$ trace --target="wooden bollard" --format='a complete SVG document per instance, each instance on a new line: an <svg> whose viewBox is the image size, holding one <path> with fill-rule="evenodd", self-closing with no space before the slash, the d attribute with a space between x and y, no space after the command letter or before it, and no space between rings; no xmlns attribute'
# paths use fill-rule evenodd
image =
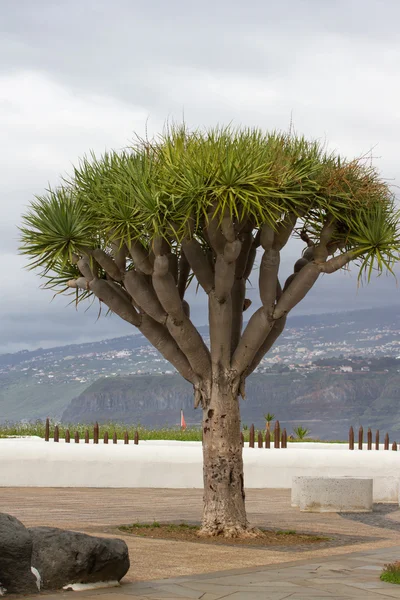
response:
<svg viewBox="0 0 400 600"><path fill-rule="evenodd" d="M265 442L265 446L268 450L270 447L271 439L270 432L269 430L266 431Z"/></svg>
<svg viewBox="0 0 400 600"><path fill-rule="evenodd" d="M96 422L94 426L94 432L93 430L94 435L93 438L93 442L94 444L98 444L99 442L99 426L97 422Z"/></svg>
<svg viewBox="0 0 400 600"><path fill-rule="evenodd" d="M397 451L398 447L397 449L397 443L394 441L392 445L392 451Z"/></svg>
<svg viewBox="0 0 400 600"><path fill-rule="evenodd" d="M250 448L254 448L255 438L254 424L252 424L249 431L249 446Z"/></svg>
<svg viewBox="0 0 400 600"><path fill-rule="evenodd" d="M275 423L274 434L274 448L279 448L280 446L280 425L278 419Z"/></svg>
<svg viewBox="0 0 400 600"><path fill-rule="evenodd" d="M54 442L59 442L59 428L57 424L54 429Z"/></svg>
<svg viewBox="0 0 400 600"><path fill-rule="evenodd" d="M389 435L390 434L386 433L384 441L384 450L389 450Z"/></svg>
<svg viewBox="0 0 400 600"><path fill-rule="evenodd" d="M134 434L134 444L137 445L138 445L139 441L139 434L137 430L136 430Z"/></svg>
<svg viewBox="0 0 400 600"><path fill-rule="evenodd" d="M89 444L89 432L86 428L85 433L85 443L88 444Z"/></svg>
<svg viewBox="0 0 400 600"><path fill-rule="evenodd" d="M367 448L368 450L372 450L372 433L370 428L368 428L367 435Z"/></svg>
<svg viewBox="0 0 400 600"><path fill-rule="evenodd" d="M104 434L103 442L104 444L108 444L109 440L109 435L107 430Z"/></svg>
<svg viewBox="0 0 400 600"><path fill-rule="evenodd" d="M129 436L127 431L125 431L124 436L124 444L129 444Z"/></svg>
<svg viewBox="0 0 400 600"><path fill-rule="evenodd" d="M378 450L379 450L379 430L376 431L375 442L375 449Z"/></svg>
<svg viewBox="0 0 400 600"><path fill-rule="evenodd" d="M244 435L242 431L240 435L241 443L242 447L244 447Z"/></svg>
<svg viewBox="0 0 400 600"><path fill-rule="evenodd" d="M68 428L65 432L65 443L70 443L70 432Z"/></svg>
<svg viewBox="0 0 400 600"><path fill-rule="evenodd" d="M117 434L114 430L113 437L113 444L117 444Z"/></svg>
<svg viewBox="0 0 400 600"><path fill-rule="evenodd" d="M358 440L358 449L361 450L363 449L363 428L361 425L359 429Z"/></svg>
<svg viewBox="0 0 400 600"><path fill-rule="evenodd" d="M75 443L79 443L80 441L79 433L77 430L74 435L74 439Z"/></svg>
<svg viewBox="0 0 400 600"><path fill-rule="evenodd" d="M263 438L262 433L260 430L258 433L258 448L263 448Z"/></svg>
<svg viewBox="0 0 400 600"><path fill-rule="evenodd" d="M354 450L354 430L352 426L351 426L349 430L349 448L350 450Z"/></svg>
<svg viewBox="0 0 400 600"><path fill-rule="evenodd" d="M48 442L49 442L50 432L50 425L49 418L46 418L45 427L45 441Z"/></svg>
<svg viewBox="0 0 400 600"><path fill-rule="evenodd" d="M287 433L285 427L282 433L281 442L281 447L283 448L287 448Z"/></svg>

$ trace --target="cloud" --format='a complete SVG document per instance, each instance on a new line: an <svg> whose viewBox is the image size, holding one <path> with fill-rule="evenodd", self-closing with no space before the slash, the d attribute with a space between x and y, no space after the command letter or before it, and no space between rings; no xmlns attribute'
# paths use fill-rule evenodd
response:
<svg viewBox="0 0 400 600"><path fill-rule="evenodd" d="M398 141L400 137L399 79L400 45L397 28L400 16L400 3L373 0L337 0L331 3L318 0L285 0L281 2L208 0L198 3L158 0L145 4L130 0L97 0L58 2L51 0L21 0L4 3L0 41L0 127L6 143L0 147L1 174L0 183L0 257L3 283L0 304L0 352L13 348L30 347L126 333L131 328L114 318L96 322L97 309L76 313L61 297L50 303L51 293L39 290L40 278L24 270L25 260L17 256L18 224L31 199L68 172L79 157L93 148L98 154L108 148L123 148L136 132L143 135L148 121L149 136L161 130L166 119L185 120L191 127L230 123L273 129L287 129L292 119L297 132L329 142L328 147L350 157L371 153L386 179L398 182ZM397 302L398 292L393 280L381 278L372 285L357 292L356 278L338 274L322 278L297 310L304 312L383 305ZM192 315L197 324L206 322L205 298L192 292ZM290 243L282 269L290 274L292 262L301 251L296 243ZM254 291L248 291L253 300L252 310L258 306Z"/></svg>

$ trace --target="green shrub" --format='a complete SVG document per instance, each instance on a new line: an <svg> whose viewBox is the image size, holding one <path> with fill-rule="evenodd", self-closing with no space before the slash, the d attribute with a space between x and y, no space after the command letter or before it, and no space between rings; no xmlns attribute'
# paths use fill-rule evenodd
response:
<svg viewBox="0 0 400 600"><path fill-rule="evenodd" d="M383 571L380 576L380 579L385 582L395 584L400 584L400 561L390 564L385 565Z"/></svg>

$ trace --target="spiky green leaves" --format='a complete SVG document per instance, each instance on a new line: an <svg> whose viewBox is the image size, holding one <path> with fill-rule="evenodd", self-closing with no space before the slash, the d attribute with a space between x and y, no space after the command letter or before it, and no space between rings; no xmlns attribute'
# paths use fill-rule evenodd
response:
<svg viewBox="0 0 400 600"><path fill-rule="evenodd" d="M45 273L56 270L62 272L74 253L88 246L107 250L113 240L130 247L134 240L139 240L146 250L156 235L175 238L172 243L179 245L185 235L195 236L203 246L208 244L203 230L214 216L219 222L230 217L237 229L246 219L255 230L265 223L275 230L286 215L298 215L301 230L317 243L324 223L331 218L335 223L334 246L338 252L356 248L361 261L361 274L369 276L374 267L391 269L398 255L400 244L397 228L398 219L389 187L366 161L345 161L335 155L326 153L319 143L289 134L265 133L258 130L222 128L190 132L184 127L168 129L163 136L152 142L139 142L128 151L107 153L97 159L93 154L83 159L63 186L34 201L24 220L22 230L22 252L31 257L31 266L40 266Z"/></svg>
<svg viewBox="0 0 400 600"><path fill-rule="evenodd" d="M84 204L71 187L61 187L56 190L49 190L46 195L36 198L32 203L30 209L23 218L24 225L20 228L21 234L21 253L30 257L30 268L41 267L44 275L52 270L59 271L68 270L67 264L71 263L73 253L81 253L84 248L96 246L99 242L99 236Z"/></svg>

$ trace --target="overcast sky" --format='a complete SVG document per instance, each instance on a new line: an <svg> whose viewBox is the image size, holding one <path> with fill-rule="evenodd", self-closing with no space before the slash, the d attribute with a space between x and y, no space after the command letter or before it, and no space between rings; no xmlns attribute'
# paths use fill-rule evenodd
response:
<svg viewBox="0 0 400 600"><path fill-rule="evenodd" d="M97 318L98 305L87 311L66 307L68 300L59 297L51 303L52 292L39 290L40 278L24 270L25 261L17 252L20 217L35 194L40 194L49 182L54 185L88 149L123 148L135 132L143 134L147 119L150 134L160 131L166 119L183 119L191 126L209 126L228 123L286 130L292 118L297 132L328 141L330 148L353 158L371 150L384 177L398 185L400 176L399 153L400 133L400 37L398 33L400 2L396 0L220 0L193 2L186 0L112 0L4 0L0 1L0 191L0 257L2 276L0 299L0 353L98 339L131 333L133 328L116 318ZM297 313L323 312L398 303L399 292L393 279L385 278L357 291L356 273L325 276L299 307ZM199 324L206 322L205 298L193 296L193 319ZM292 243L284 262L286 271L300 250ZM254 307L258 306L255 291L250 291Z"/></svg>

